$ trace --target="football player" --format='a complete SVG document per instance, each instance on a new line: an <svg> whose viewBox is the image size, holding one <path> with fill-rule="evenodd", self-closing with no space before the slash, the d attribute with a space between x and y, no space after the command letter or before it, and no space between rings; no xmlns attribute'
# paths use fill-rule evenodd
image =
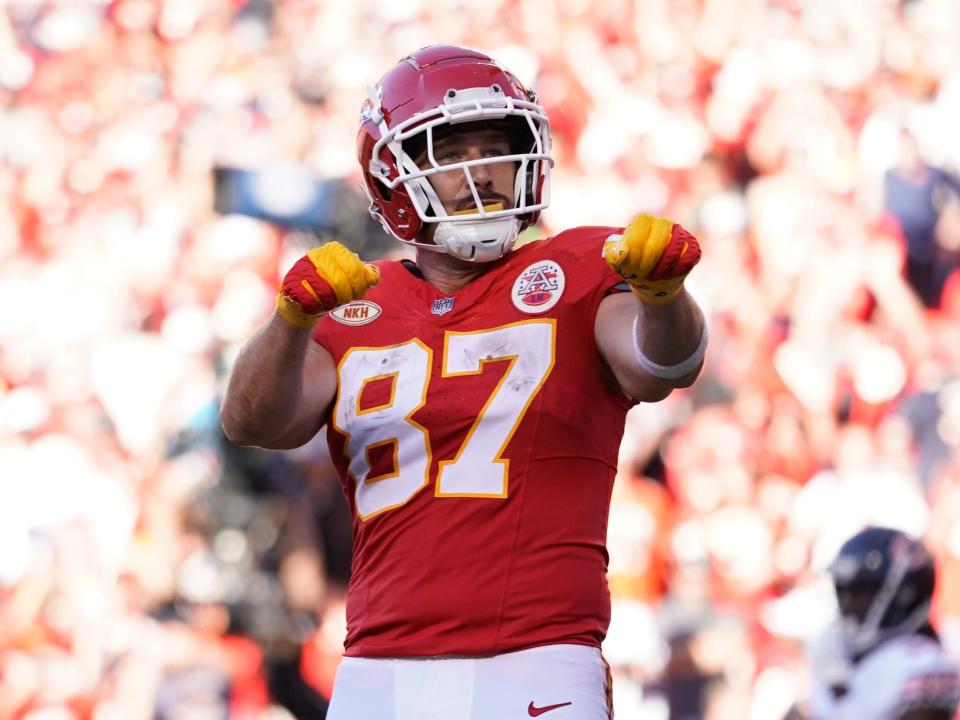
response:
<svg viewBox="0 0 960 720"><path fill-rule="evenodd" d="M829 569L837 597L839 618L813 646L811 654L814 687L810 714L817 720L953 720L960 698L960 678L957 667L946 655L930 622L929 610L935 582L934 560L921 542L897 530L870 526L845 542Z"/></svg>
<svg viewBox="0 0 960 720"><path fill-rule="evenodd" d="M599 650L611 615L604 534L625 414L634 403L658 401L697 378L708 342L703 316L682 283L701 255L697 240L671 220L641 214L624 227L579 227L513 250L514 242L548 204L551 159L549 121L535 94L487 55L462 47L434 46L405 57L372 88L362 110L357 151L372 212L392 235L414 247L416 260L365 263L337 242L313 249L291 267L279 290L276 313L244 347L235 363L222 406L223 429L234 442L272 448L297 448L326 426L327 441L354 515L354 556L348 597L345 657L335 681L330 718L598 719L610 716L608 671Z"/></svg>

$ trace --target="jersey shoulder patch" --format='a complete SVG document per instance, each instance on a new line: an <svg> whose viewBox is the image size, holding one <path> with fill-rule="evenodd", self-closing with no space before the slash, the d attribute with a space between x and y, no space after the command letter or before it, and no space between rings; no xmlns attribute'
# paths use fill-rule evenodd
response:
<svg viewBox="0 0 960 720"><path fill-rule="evenodd" d="M587 296L596 296L600 298L610 292L629 289L619 276L607 265L602 254L604 243L611 234L621 233L623 229L616 227L591 226L575 228L561 232L554 236L531 244L529 253L530 263L535 259L549 260L559 263L566 272L568 285L572 283L570 297L578 301Z"/></svg>
<svg viewBox="0 0 960 720"><path fill-rule="evenodd" d="M624 231L622 227L608 226L582 226L563 231L552 237L541 241L542 247L564 252L579 256L592 256L602 258L603 244L611 234L620 234Z"/></svg>

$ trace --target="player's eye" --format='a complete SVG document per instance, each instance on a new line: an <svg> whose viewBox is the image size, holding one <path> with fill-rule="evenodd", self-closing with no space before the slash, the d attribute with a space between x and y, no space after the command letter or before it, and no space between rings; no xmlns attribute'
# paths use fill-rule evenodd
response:
<svg viewBox="0 0 960 720"><path fill-rule="evenodd" d="M442 150L434 154L439 164L448 164L460 161L464 154L458 150Z"/></svg>

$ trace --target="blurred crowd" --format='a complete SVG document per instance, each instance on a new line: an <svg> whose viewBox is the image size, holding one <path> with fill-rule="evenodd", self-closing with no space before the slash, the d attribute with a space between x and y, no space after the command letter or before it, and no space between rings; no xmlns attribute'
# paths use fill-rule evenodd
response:
<svg viewBox="0 0 960 720"><path fill-rule="evenodd" d="M217 417L219 391L236 350L270 312L279 276L312 242L343 238L367 260L402 252L364 218L353 141L365 88L411 49L443 41L485 49L536 87L552 121L556 160L551 207L531 237L582 224L620 225L640 210L676 218L700 238L705 257L687 284L708 313L712 343L698 384L630 414L609 526L613 622L604 652L614 669L617 719L783 720L807 692L802 646L830 618L831 597L820 572L839 543L868 521L924 535L940 562L935 618L947 646L960 657L960 62L960 6L953 0L491 0L481 5L458 0L7 0L0 11L0 718L323 718L344 635L343 597L350 566L350 520L322 440L286 454L236 448L222 438Z"/></svg>

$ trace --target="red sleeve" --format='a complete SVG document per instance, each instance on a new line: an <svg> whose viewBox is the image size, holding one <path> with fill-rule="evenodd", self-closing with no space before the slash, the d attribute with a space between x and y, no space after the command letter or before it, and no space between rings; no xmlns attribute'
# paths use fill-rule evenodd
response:
<svg viewBox="0 0 960 720"><path fill-rule="evenodd" d="M620 276L610 268L603 257L603 246L610 234L623 234L624 227L578 227L561 233L548 241L555 249L558 254L566 258L566 263L570 268L570 274L575 281L573 288L578 302L589 302L594 314L603 298L612 293L626 291L630 289Z"/></svg>

